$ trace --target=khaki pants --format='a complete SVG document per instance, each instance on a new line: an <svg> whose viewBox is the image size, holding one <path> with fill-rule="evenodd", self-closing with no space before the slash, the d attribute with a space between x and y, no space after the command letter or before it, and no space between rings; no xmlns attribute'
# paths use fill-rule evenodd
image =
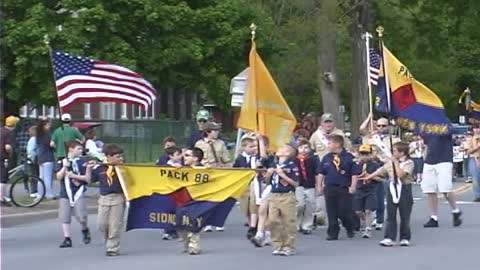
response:
<svg viewBox="0 0 480 270"><path fill-rule="evenodd" d="M316 207L315 189L311 188L297 187L296 189L297 211L297 228L305 230L313 230L314 215L314 211Z"/></svg>
<svg viewBox="0 0 480 270"><path fill-rule="evenodd" d="M179 235L181 237L184 244L184 250L182 251L197 254L201 252L200 245L200 237L199 233L194 233L185 231L181 231L180 230Z"/></svg>
<svg viewBox="0 0 480 270"><path fill-rule="evenodd" d="M269 222L271 227L272 245L275 251L287 248L295 249L296 233L296 199L294 191L289 193L271 193L269 196Z"/></svg>
<svg viewBox="0 0 480 270"><path fill-rule="evenodd" d="M240 209L241 213L249 219L250 217L250 210L249 212L250 204L250 184L246 189L243 195L241 196L240 201Z"/></svg>
<svg viewBox="0 0 480 270"><path fill-rule="evenodd" d="M99 230L103 233L106 244L107 252L118 252L120 244L120 236L123 229L123 224L125 208L125 199L123 194L110 194L106 195L101 195L98 201L99 206L98 213L98 222Z"/></svg>

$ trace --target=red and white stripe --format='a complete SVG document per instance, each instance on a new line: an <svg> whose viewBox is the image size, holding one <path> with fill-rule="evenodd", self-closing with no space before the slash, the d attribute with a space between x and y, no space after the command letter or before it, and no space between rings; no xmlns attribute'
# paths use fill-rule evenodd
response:
<svg viewBox="0 0 480 270"><path fill-rule="evenodd" d="M89 75L69 75L55 81L58 92L60 106L63 111L77 102L95 102L97 101L127 103L140 105L147 109L150 107L156 98L156 92L152 85L140 75L126 68L116 65L106 63L100 61L96 61Z"/></svg>

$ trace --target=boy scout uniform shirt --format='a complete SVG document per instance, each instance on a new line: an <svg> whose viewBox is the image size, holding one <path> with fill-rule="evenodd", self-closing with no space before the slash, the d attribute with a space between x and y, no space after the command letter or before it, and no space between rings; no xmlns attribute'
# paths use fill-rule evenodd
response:
<svg viewBox="0 0 480 270"><path fill-rule="evenodd" d="M69 160L71 164L69 168L69 171L71 171L75 174L80 175L85 175L86 171L86 162L83 160L79 158L72 158L74 159L69 159ZM84 188L84 192L86 191L86 183L82 181L76 181L78 185L74 184L74 180L73 182L71 178L70 185L70 187L72 191L72 194L74 194L79 190L82 185L85 186ZM60 198L70 199L68 197L68 196L65 185L65 178L60 179ZM60 171L63 167L63 160L59 160L56 165L55 172L56 172Z"/></svg>
<svg viewBox="0 0 480 270"><path fill-rule="evenodd" d="M398 179L403 183L401 184L410 184L414 181L413 177L414 163L411 159L406 159L402 161L399 161L401 170L405 172L406 173L403 177ZM387 175L390 180L394 180L393 166L392 162L387 162L379 169L379 173L382 175Z"/></svg>
<svg viewBox="0 0 480 270"><path fill-rule="evenodd" d="M99 189L101 195L116 194L123 194L123 190L122 188L114 167L102 164L93 170L92 174L93 182L99 182ZM112 167L110 172L109 167Z"/></svg>
<svg viewBox="0 0 480 270"><path fill-rule="evenodd" d="M351 185L352 175L358 174L356 167L356 163L353 155L344 150L339 153L327 153L322 160L317 173L324 176L324 180L325 186L329 186L348 187Z"/></svg>
<svg viewBox="0 0 480 270"><path fill-rule="evenodd" d="M353 148L349 139L345 137L345 135L342 130L339 129L335 129L331 132L329 134L325 134L325 132L321 129L317 129L312 135L309 141L312 148L320 160L328 153L327 145L325 145L321 138L322 136L326 137L332 135L339 135L343 137L344 139L344 145L345 149L350 150Z"/></svg>
<svg viewBox="0 0 480 270"><path fill-rule="evenodd" d="M271 189L271 193L286 193L293 192L295 191L295 187L289 184L285 185L280 182L282 179L280 176L275 173L272 176L270 183L272 188ZM287 177L298 183L299 181L299 172L298 167L295 161L296 160L291 159L282 164L277 164L277 168L281 168L285 170L285 173Z"/></svg>
<svg viewBox="0 0 480 270"><path fill-rule="evenodd" d="M201 163L206 166L210 166L214 167L218 166L221 167L230 162L229 153L223 141L219 139L211 140L203 139L196 142L195 147L201 148L204 153L204 158ZM213 153L213 148L215 150L215 154Z"/></svg>
<svg viewBox="0 0 480 270"><path fill-rule="evenodd" d="M355 175L360 175L364 172L371 174L377 171L381 166L379 163L372 160L370 160L366 162L361 161L357 162L356 166L356 170L354 174ZM357 189L367 191L376 189L377 185L379 182L373 179L368 180L370 181L365 181L359 180L357 183Z"/></svg>
<svg viewBox="0 0 480 270"><path fill-rule="evenodd" d="M377 157L380 162L385 163L387 160L387 154L384 153L376 143L375 138L374 140L373 135L369 135L369 137L367 141L367 144L371 145L373 149L373 155ZM380 138L380 139L386 147L386 149L390 154L391 152L391 148L389 136L388 134L379 134ZM396 136L392 136L392 145L396 143L402 141Z"/></svg>

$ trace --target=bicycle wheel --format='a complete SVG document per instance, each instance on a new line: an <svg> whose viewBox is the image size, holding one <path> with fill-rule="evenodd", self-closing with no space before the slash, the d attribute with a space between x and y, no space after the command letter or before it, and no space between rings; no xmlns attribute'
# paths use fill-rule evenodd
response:
<svg viewBox="0 0 480 270"><path fill-rule="evenodd" d="M45 195L45 185L42 179L35 176L28 175L24 175L18 178L11 184L10 193L10 197L12 201L16 206L23 207L33 207L40 203L44 199Z"/></svg>

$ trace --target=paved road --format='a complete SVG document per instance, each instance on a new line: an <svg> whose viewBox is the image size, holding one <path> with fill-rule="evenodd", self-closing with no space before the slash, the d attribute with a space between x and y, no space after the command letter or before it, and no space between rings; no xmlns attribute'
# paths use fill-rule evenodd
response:
<svg viewBox="0 0 480 270"><path fill-rule="evenodd" d="M102 241L98 232L95 228L95 215L90 216L93 238L92 244L86 246L80 243L80 230L77 224L74 225L74 249L61 249L57 247L61 240L60 226L54 219L2 229L1 267L7 270L40 269L58 270L113 269L119 270L146 269L230 269L272 269L344 269L367 270L375 269L404 270L478 269L478 255L480 239L480 204L470 203L472 195L468 191L460 195L461 205L464 212L464 225L458 229L451 226L451 216L447 205L442 200L439 229L423 229L422 224L428 216L425 203L416 189L416 201L412 217L413 245L407 248L396 247L384 248L377 246L383 234L376 232L373 239L346 239L344 231L339 242L325 242L325 228L319 229L311 236L300 236L298 240L298 255L291 257L273 257L269 247L259 249L252 246L245 239L245 229L241 224L241 218L237 208L233 211L228 221L225 232L202 233L203 256L188 256L180 252L180 243L173 241L161 241L161 231L153 230L140 230L124 233L122 244L122 256L111 258L105 257Z"/></svg>

